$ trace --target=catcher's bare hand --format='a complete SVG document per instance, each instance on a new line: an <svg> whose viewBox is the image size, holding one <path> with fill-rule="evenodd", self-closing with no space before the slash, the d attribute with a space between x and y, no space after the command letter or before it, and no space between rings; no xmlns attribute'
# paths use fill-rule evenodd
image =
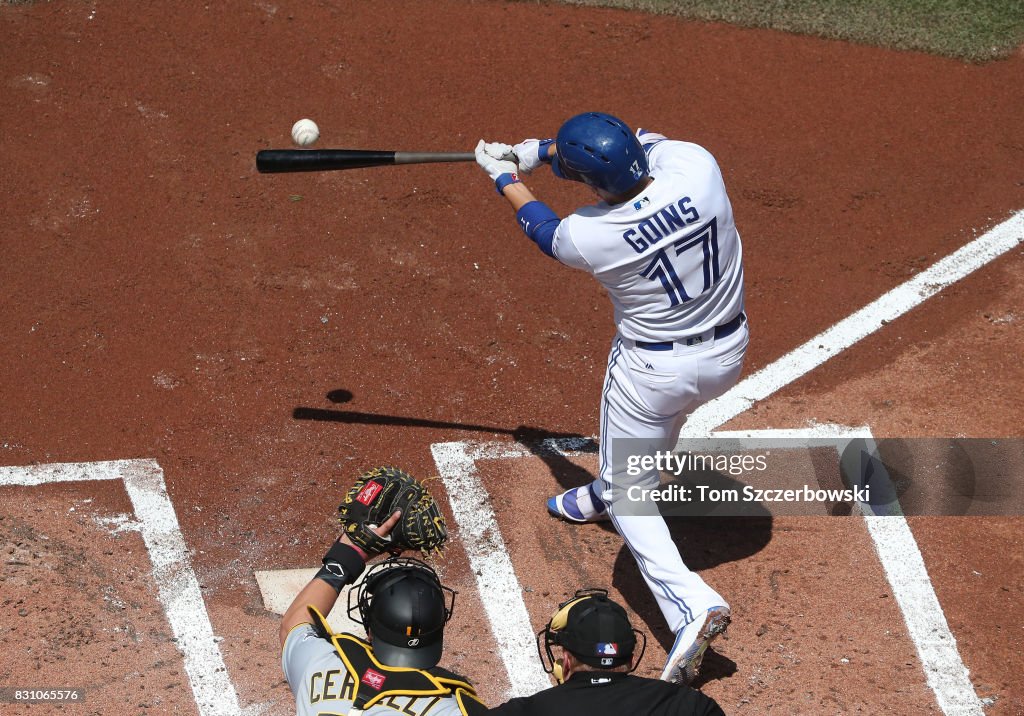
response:
<svg viewBox="0 0 1024 716"><path fill-rule="evenodd" d="M375 527L370 526L370 529L379 537L385 539L390 539L390 534L399 522L401 517L401 511L397 510L382 524ZM365 560L375 555L368 554L365 550L351 541L346 533L343 531L338 541L354 548Z"/></svg>

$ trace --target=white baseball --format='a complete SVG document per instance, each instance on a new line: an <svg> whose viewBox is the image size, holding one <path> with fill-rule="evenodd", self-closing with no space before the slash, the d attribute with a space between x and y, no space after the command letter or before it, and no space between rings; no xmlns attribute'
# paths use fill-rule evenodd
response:
<svg viewBox="0 0 1024 716"><path fill-rule="evenodd" d="M297 121L292 127L291 134L293 140L295 144L303 147L312 145L319 137L319 131L318 127L314 121L308 118L304 118Z"/></svg>

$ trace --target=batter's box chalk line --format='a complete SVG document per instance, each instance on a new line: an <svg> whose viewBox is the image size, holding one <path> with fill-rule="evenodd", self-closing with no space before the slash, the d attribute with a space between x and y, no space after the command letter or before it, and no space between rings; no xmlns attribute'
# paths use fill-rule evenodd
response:
<svg viewBox="0 0 1024 716"><path fill-rule="evenodd" d="M482 601L511 686L508 697L529 695L552 684L536 658L535 635L523 600L522 590L477 466L480 460L523 458L549 451L570 457L593 451L596 442L591 439L546 439L532 451L523 445L495 442L450 442L431 445L432 454L449 495L460 495L450 506L480 592L489 596ZM927 683L943 712L948 715L981 716L983 711L931 583L921 553L904 517L900 514L874 515L868 505L860 505L866 526L922 664ZM853 440L862 442L865 450L874 451L874 439L868 426L854 428L832 424L816 424L804 429L716 431L710 434L712 439L742 439L747 447L756 446L759 440L777 450L779 440L793 441L797 449L802 438L820 448L833 442L839 459Z"/></svg>
<svg viewBox="0 0 1024 716"><path fill-rule="evenodd" d="M236 691L229 677L190 559L173 506L167 492L162 469L154 459L137 459L103 462L43 464L23 467L0 467L0 487L29 487L65 482L122 481L131 502L136 520L133 525L141 534L150 557L158 596L184 662L184 666L200 716L233 716L259 713L263 706L240 708Z"/></svg>

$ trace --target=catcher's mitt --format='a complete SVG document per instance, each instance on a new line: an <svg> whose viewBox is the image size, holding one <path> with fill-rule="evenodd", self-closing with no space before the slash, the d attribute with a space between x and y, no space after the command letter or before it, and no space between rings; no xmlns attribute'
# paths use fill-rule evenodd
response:
<svg viewBox="0 0 1024 716"><path fill-rule="evenodd" d="M392 467L377 467L359 476L338 508L339 520L350 540L369 554L378 554L386 551L396 555L407 548L427 552L440 549L447 539L446 525L437 504L423 483L402 470ZM398 509L402 514L399 522L388 537L381 538L369 527L383 524Z"/></svg>

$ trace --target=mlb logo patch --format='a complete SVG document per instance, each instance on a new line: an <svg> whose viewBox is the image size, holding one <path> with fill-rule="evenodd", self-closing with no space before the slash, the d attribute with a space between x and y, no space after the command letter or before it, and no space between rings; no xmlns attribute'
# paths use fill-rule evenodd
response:
<svg viewBox="0 0 1024 716"><path fill-rule="evenodd" d="M647 197L645 197L640 200L634 202L633 206L635 210L640 210L646 205L650 203L650 199Z"/></svg>
<svg viewBox="0 0 1024 716"><path fill-rule="evenodd" d="M615 656L619 654L617 643L597 643L597 655L606 656Z"/></svg>
<svg viewBox="0 0 1024 716"><path fill-rule="evenodd" d="M367 483L357 495L356 500L367 506L373 503L373 502L383 489L379 483L371 481Z"/></svg>
<svg viewBox="0 0 1024 716"><path fill-rule="evenodd" d="M361 682L378 691L381 690L385 681L386 677L382 674L370 668L361 676Z"/></svg>

